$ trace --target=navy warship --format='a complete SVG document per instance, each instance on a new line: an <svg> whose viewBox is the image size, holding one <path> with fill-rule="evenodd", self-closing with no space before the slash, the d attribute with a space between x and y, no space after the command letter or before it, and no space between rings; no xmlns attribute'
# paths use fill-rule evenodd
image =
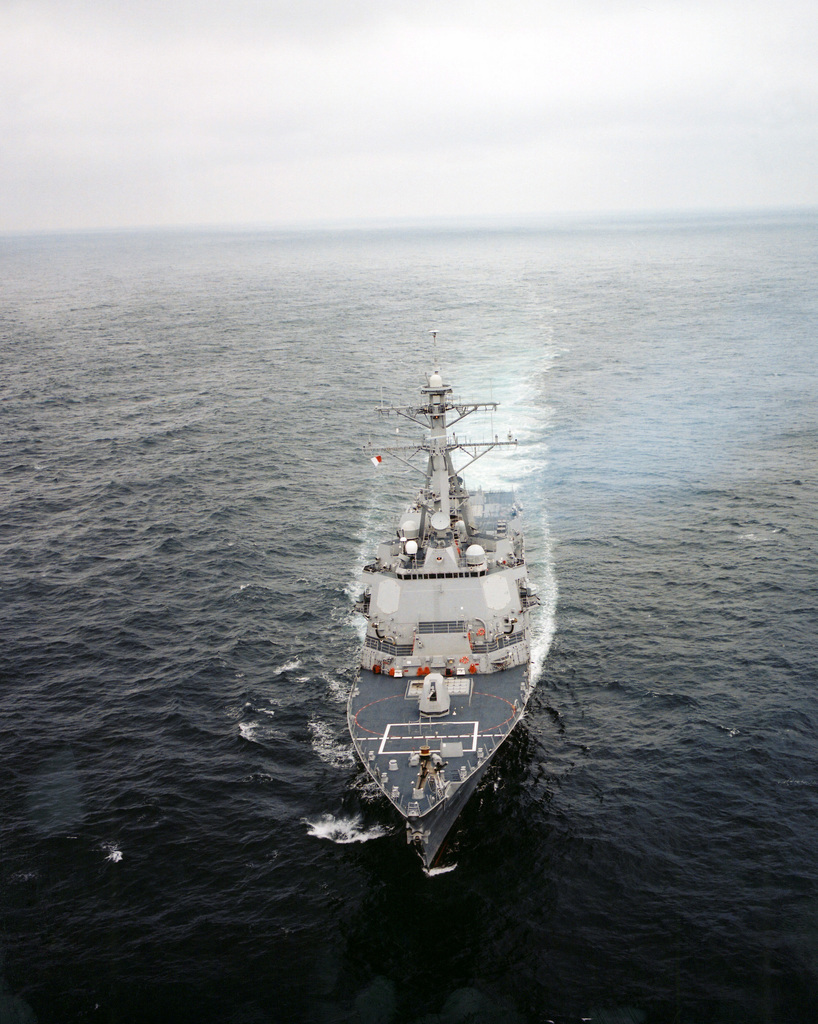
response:
<svg viewBox="0 0 818 1024"><path fill-rule="evenodd" d="M468 491L461 473L490 450L518 444L512 436L474 443L449 430L474 412L495 410L497 402L461 402L444 380L435 359L417 404L409 406L380 405L379 414L408 419L420 427L423 433L416 443L371 449L373 463L389 454L424 474L424 484L397 524L395 534L378 545L376 559L364 567L364 589L355 606L368 619L359 671L348 700L348 725L356 751L377 784L405 820L407 841L416 846L426 871L435 866L451 828L497 752L522 717L532 689L529 612L538 601L527 579L521 509L513 491ZM425 458L425 470L412 462L413 457ZM456 469L453 460L467 460Z"/></svg>

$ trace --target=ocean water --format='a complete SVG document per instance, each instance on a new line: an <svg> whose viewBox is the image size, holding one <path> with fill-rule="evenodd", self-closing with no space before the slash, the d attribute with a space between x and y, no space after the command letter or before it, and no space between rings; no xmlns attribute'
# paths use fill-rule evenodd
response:
<svg viewBox="0 0 818 1024"><path fill-rule="evenodd" d="M816 522L818 451L818 215L800 214L574 224L533 229L308 233L184 232L8 237L0 238L0 480L0 709L0 1020L54 1022L497 1022L634 1024L815 1021L818 1017L818 529ZM360 444L387 442L374 406L412 393L431 361L431 327L445 373L463 394L503 403L471 436L514 431L520 448L476 464L467 482L516 485L527 516L531 576L544 598L536 626L537 689L527 717L460 818L443 872L426 877L389 808L371 790L345 736L345 704L362 632L352 609L360 568L417 482L399 463L374 469Z"/></svg>

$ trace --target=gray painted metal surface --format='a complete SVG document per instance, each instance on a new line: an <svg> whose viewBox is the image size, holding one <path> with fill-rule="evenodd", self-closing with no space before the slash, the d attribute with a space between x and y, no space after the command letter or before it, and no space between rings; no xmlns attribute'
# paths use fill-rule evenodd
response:
<svg viewBox="0 0 818 1024"><path fill-rule="evenodd" d="M377 784L405 820L408 840L416 845L426 869L432 867L452 826L501 744L522 716L531 691L529 609L538 602L527 579L521 510L512 491L468 492L461 471L492 448L517 444L512 438L474 444L449 433L449 428L477 410L494 408L496 403L466 403L454 398L452 389L434 368L416 406L381 406L379 412L411 419L425 430L417 444L377 449L404 462L421 453L427 457L424 486L401 518L392 538L379 544L375 561L365 567L363 592L356 607L368 620L359 673L348 700L348 722L355 749ZM455 469L452 457L458 452L469 457L466 466Z"/></svg>

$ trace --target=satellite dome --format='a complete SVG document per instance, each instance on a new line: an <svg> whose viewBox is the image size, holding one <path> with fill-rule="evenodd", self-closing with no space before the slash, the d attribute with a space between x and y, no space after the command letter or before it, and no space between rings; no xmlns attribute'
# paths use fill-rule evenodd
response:
<svg viewBox="0 0 818 1024"><path fill-rule="evenodd" d="M401 522L401 534L408 540L414 539L418 537L419 527L419 520L413 517L409 517Z"/></svg>
<svg viewBox="0 0 818 1024"><path fill-rule="evenodd" d="M482 546L478 544L472 544L467 549L466 554L467 564L471 566L478 566L485 561L485 552Z"/></svg>
<svg viewBox="0 0 818 1024"><path fill-rule="evenodd" d="M441 375L435 371L430 375L429 380L429 387L434 389L443 388L443 381Z"/></svg>

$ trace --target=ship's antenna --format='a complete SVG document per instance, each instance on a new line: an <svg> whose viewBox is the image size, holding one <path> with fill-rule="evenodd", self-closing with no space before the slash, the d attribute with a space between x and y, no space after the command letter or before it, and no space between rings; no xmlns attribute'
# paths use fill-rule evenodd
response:
<svg viewBox="0 0 818 1024"><path fill-rule="evenodd" d="M428 332L432 335L433 341L433 367L436 373L438 370L438 362L436 346L436 342L437 330L431 330Z"/></svg>

